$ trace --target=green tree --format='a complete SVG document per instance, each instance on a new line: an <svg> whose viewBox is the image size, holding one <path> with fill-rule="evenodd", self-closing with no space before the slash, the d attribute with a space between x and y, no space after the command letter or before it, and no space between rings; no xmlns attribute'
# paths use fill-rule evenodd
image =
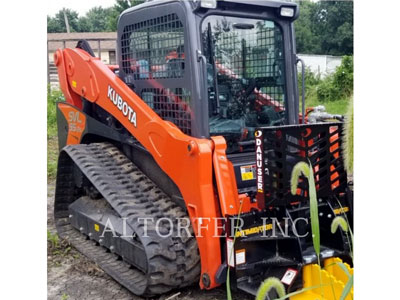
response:
<svg viewBox="0 0 400 300"><path fill-rule="evenodd" d="M337 55L353 55L353 1L323 1L313 2L309 0L303 1L298 1L300 8L300 14L299 19L295 21L297 52L300 53L320 54Z"/></svg>
<svg viewBox="0 0 400 300"><path fill-rule="evenodd" d="M63 32L67 32L64 15L64 10L60 10L54 17L47 16L47 32L51 33L58 32L58 33ZM77 12L70 9L65 9L65 12L67 16L70 29L71 32L79 32L79 17Z"/></svg>
<svg viewBox="0 0 400 300"><path fill-rule="evenodd" d="M63 32L63 29L61 25L56 19L49 16L47 16L47 32L50 33Z"/></svg>
<svg viewBox="0 0 400 300"><path fill-rule="evenodd" d="M353 51L353 1L320 1L315 3L316 7L316 13L314 16L316 26L314 27L315 31L321 42L320 52L324 54L337 55L352 55Z"/></svg>
<svg viewBox="0 0 400 300"><path fill-rule="evenodd" d="M79 32L96 32L96 30L93 30L93 27L89 20L85 15L84 17L80 17L78 23L79 21Z"/></svg>
<svg viewBox="0 0 400 300"><path fill-rule="evenodd" d="M116 4L113 6L108 15L107 20L107 31L117 31L117 27L118 19L121 13L125 10L131 7L141 4L145 2L145 0L116 0Z"/></svg>
<svg viewBox="0 0 400 300"><path fill-rule="evenodd" d="M108 31L107 20L110 15L112 8L103 8L100 6L98 7L94 7L88 11L84 17L79 18L79 31L84 32L101 32Z"/></svg>
<svg viewBox="0 0 400 300"><path fill-rule="evenodd" d="M300 9L300 13L299 17L295 22L296 44L298 53L316 53L320 52L320 44L318 40L318 36L314 35L314 23L313 17L316 12L316 7L315 3L308 0L299 2Z"/></svg>
<svg viewBox="0 0 400 300"><path fill-rule="evenodd" d="M99 6L94 7L87 12L85 16L79 17L77 12L67 8L66 11L71 32L93 32L116 31L117 29L118 18L123 11L129 8L145 2L145 0L116 0L115 6L108 8L103 8ZM63 10L61 10L54 16L56 17L47 16L47 33L59 33L67 31L65 23Z"/></svg>

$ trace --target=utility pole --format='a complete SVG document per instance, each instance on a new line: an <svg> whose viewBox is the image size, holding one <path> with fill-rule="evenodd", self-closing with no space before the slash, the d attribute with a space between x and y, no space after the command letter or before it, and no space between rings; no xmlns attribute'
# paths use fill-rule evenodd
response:
<svg viewBox="0 0 400 300"><path fill-rule="evenodd" d="M67 31L68 35L70 33L70 29L67 15L66 13L66 9L64 8L63 7L64 18Z"/></svg>

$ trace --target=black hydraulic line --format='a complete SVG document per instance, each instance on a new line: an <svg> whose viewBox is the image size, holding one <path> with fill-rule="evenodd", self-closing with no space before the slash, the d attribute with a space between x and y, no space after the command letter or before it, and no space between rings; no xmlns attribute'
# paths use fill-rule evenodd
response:
<svg viewBox="0 0 400 300"><path fill-rule="evenodd" d="M92 57L96 57L90 45L87 40L81 39L83 40L79 40L76 47L77 48L81 49L85 51L91 55Z"/></svg>

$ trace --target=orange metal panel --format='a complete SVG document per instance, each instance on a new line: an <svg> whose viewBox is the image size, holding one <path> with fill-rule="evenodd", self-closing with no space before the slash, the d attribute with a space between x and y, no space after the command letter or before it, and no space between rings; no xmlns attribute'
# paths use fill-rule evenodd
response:
<svg viewBox="0 0 400 300"><path fill-rule="evenodd" d="M72 106L61 103L59 103L58 106L60 110L63 114L68 124L68 132L67 139L66 143L69 145L74 144L79 144L81 141L82 135L85 129L86 123L86 119L85 115L80 112L79 110Z"/></svg>
<svg viewBox="0 0 400 300"><path fill-rule="evenodd" d="M63 53L61 49L58 49L54 54L54 62L57 67L60 86L61 89L64 94L66 101L79 108L80 109L82 109L82 101L79 95L74 93L71 93L68 82L67 78L66 67L65 61Z"/></svg>
<svg viewBox="0 0 400 300"><path fill-rule="evenodd" d="M215 177L217 185L222 214L223 216L230 215L238 214L239 211L238 206L238 194L236 180L233 167L231 162L227 159L226 152L226 143L223 137L217 136L219 137L213 137L211 138L214 143L213 164L214 162Z"/></svg>
<svg viewBox="0 0 400 300"><path fill-rule="evenodd" d="M84 97L89 101L94 102L115 117L152 155L162 170L166 172L179 188L187 206L196 236L201 226L206 226L205 221L220 217L218 202L213 184L213 144L212 140L193 138L182 133L174 124L164 121L137 95L105 65L98 59L91 56L81 49L64 49L61 53L58 49L57 56L61 87L68 102L80 107L77 98ZM197 237L201 259L202 274L208 274L211 282L210 287L204 287L200 280L200 287L205 288L212 288L218 285L215 281L215 275L221 263L220 242L219 237L213 237L214 230L202 230L202 235ZM223 141L218 138L217 151L222 151ZM230 189L233 198L228 197L229 204L238 199ZM225 189L221 195L223 196L230 190Z"/></svg>

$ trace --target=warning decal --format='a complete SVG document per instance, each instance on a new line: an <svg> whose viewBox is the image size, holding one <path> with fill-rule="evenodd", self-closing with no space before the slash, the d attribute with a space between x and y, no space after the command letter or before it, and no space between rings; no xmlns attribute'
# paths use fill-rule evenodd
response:
<svg viewBox="0 0 400 300"><path fill-rule="evenodd" d="M256 165L247 165L245 166L240 166L241 174L242 181L254 180L255 179L256 169Z"/></svg>
<svg viewBox="0 0 400 300"><path fill-rule="evenodd" d="M240 249L242 250L237 250L236 253L236 264L238 265L246 263L245 249Z"/></svg>
<svg viewBox="0 0 400 300"><path fill-rule="evenodd" d="M290 268L288 268L281 280L281 282L287 285L291 285L291 284L296 277L298 271Z"/></svg>
<svg viewBox="0 0 400 300"><path fill-rule="evenodd" d="M234 244L232 239L226 239L227 249L228 265L232 267L235 267L234 258L234 253L233 248Z"/></svg>

